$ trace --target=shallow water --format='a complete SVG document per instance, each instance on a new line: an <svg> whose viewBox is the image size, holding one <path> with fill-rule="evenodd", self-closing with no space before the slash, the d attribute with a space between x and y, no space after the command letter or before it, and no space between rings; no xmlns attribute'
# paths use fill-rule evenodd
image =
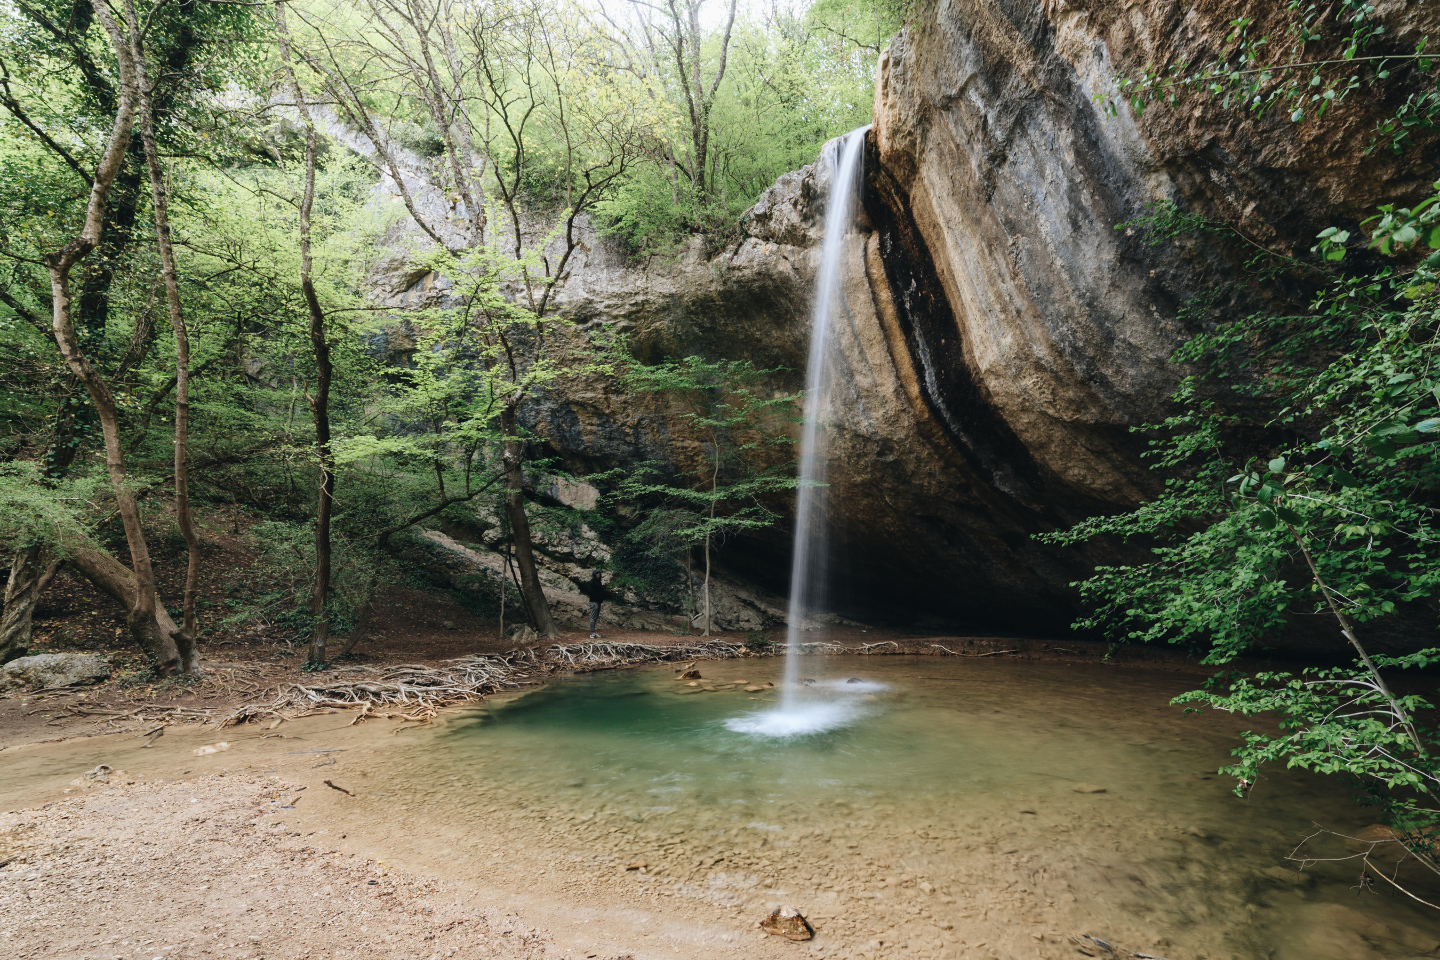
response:
<svg viewBox="0 0 1440 960"><path fill-rule="evenodd" d="M1082 932L1171 960L1372 960L1440 956L1438 915L1377 881L1375 893L1355 890L1360 863L1318 863L1297 875L1284 858L1316 824L1352 834L1374 822L1339 782L1274 770L1243 801L1215 774L1246 725L1223 715L1186 716L1167 700L1198 682L1196 675L1117 666L917 657L814 657L802 659L802 672L818 681L799 698L800 720L839 721L819 733L787 736L762 715L780 708L773 688L748 693L735 682L778 683L783 664L775 658L700 664L703 684L690 688L667 667L576 676L446 717L429 729L378 721L352 727L347 713L266 728L170 728L151 750L133 735L42 744L0 752L0 806L28 806L91 789L74 778L101 761L142 779L197 776L246 767L310 785L297 804L282 794L263 812L321 844L475 884L491 896L558 915L573 903L597 916L649 915L670 926L662 936L615 934L636 956L775 957L1059 958L1076 956L1066 937ZM818 928L809 945L766 943L755 922L782 899L797 903ZM1440 903L1440 889L1410 869L1414 893ZM1342 856L1351 851L1334 842L1306 847L1311 856ZM224 738L229 751L196 757L194 748ZM329 778L354 796L324 786Z"/></svg>
<svg viewBox="0 0 1440 960"><path fill-rule="evenodd" d="M1336 782L1276 770L1243 801L1230 793L1231 781L1215 775L1242 728L1230 717L1185 715L1167 700L1195 683L1196 677L1106 666L914 658L815 658L801 672L832 674L806 690L800 710L829 709L839 721L821 732L789 736L760 714L780 708L773 689L746 693L737 683L779 682L780 663L770 660L701 664L702 686L686 686L665 668L568 677L527 695L481 709L374 758L366 779L371 796L405 798L405 828L442 842L456 871L487 875L523 852L544 851L556 879L592 871L663 893L753 913L788 898L807 910L822 933L811 948L828 956L1008 957L1069 956L1063 937L1084 932L1168 958L1348 958L1436 956L1436 914L1390 890L1358 892L1359 862L1317 864L1297 875L1284 858L1315 824L1352 833L1374 821ZM482 826L488 835L499 828L512 848L475 847L469 837ZM1415 892L1434 900L1438 891L1411 870ZM1307 847L1321 857L1344 855L1341 845ZM633 860L647 863L644 874L620 869Z"/></svg>

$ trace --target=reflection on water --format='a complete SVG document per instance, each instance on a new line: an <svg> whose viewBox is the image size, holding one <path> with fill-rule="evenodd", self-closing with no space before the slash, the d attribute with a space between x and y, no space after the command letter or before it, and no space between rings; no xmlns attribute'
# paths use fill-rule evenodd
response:
<svg viewBox="0 0 1440 960"><path fill-rule="evenodd" d="M788 729L772 689L745 690L778 677L778 661L703 663L700 687L676 682L668 670L621 671L564 679L522 697L488 707L374 759L370 791L423 800L405 814L408 829L424 826L483 872L509 855L471 845L470 834L500 826L518 849L545 851L558 872L602 874L658 892L756 910L788 897L809 910L822 932L816 952L834 956L1001 957L1070 956L1064 937L1081 931L1172 958L1350 959L1437 956L1436 915L1392 892L1358 894L1359 862L1319 864L1297 875L1283 859L1314 823L1353 833L1373 821L1337 782L1276 770L1245 801L1232 796L1228 779L1216 776L1241 728L1222 715L1186 716L1166 702L1195 678L1102 666L887 657L813 659L806 673L850 671L808 688L797 709L844 722ZM1313 846L1319 856L1342 856L1344 848ZM1417 873L1415 892L1436 898ZM623 865L642 861L645 870L624 874Z"/></svg>

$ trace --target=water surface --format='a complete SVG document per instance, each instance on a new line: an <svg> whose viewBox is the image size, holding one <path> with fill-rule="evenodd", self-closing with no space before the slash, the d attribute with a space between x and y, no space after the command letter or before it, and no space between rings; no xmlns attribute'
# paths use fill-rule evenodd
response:
<svg viewBox="0 0 1440 960"><path fill-rule="evenodd" d="M774 687L748 692L743 687L781 682L779 661L700 663L705 681L688 687L668 667L567 677L521 697L484 707L373 759L369 792L406 799L406 828L445 838L459 871L498 869L517 854L472 841L499 828L517 850L544 852L552 877L617 876L658 896L689 897L744 916L789 898L808 910L821 930L813 950L831 956L1003 957L1070 956L1067 935L1085 932L1170 958L1384 958L1440 955L1435 914L1391 891L1357 891L1359 862L1320 863L1299 874L1284 858L1316 824L1351 834L1373 823L1374 815L1350 799L1343 783L1275 770L1242 801L1216 773L1243 727L1230 717L1185 715L1167 700L1196 683L1196 676L1091 664L1043 664L920 657L811 657L801 667L819 682L804 691L802 705L833 704L843 720L818 733L785 737L755 716L780 707ZM1318 856L1345 856L1344 845L1320 841L1306 848ZM1434 900L1440 893L1412 869L1415 892Z"/></svg>

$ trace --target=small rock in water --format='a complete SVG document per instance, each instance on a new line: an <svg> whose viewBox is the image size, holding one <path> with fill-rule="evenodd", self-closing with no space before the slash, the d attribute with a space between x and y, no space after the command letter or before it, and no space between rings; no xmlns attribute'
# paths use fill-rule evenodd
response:
<svg viewBox="0 0 1440 960"><path fill-rule="evenodd" d="M701 673L696 668L682 673L678 679L683 680L697 680L702 679Z"/></svg>
<svg viewBox="0 0 1440 960"><path fill-rule="evenodd" d="M765 688L761 686L755 685L749 685L744 688L745 692L762 692Z"/></svg>
<svg viewBox="0 0 1440 960"><path fill-rule="evenodd" d="M784 937L794 941L809 941L814 935L814 930L798 909L788 903L784 903L758 924L766 934Z"/></svg>
<svg viewBox="0 0 1440 960"><path fill-rule="evenodd" d="M865 682L860 678L856 677L852 677L845 682L848 684L856 684Z"/></svg>
<svg viewBox="0 0 1440 960"><path fill-rule="evenodd" d="M629 864L625 869L628 871L635 871L642 870L648 867L648 862L641 860L636 860Z"/></svg>
<svg viewBox="0 0 1440 960"><path fill-rule="evenodd" d="M222 741L212 745L208 745L200 747L192 751L193 755L203 756L225 751L229 749L230 745L226 742Z"/></svg>
<svg viewBox="0 0 1440 960"><path fill-rule="evenodd" d="M763 687L768 688L772 688L776 685L772 682L767 682L763 684Z"/></svg>
<svg viewBox="0 0 1440 960"><path fill-rule="evenodd" d="M816 682L816 680L812 678L799 678L796 682L802 685L814 685Z"/></svg>
<svg viewBox="0 0 1440 960"><path fill-rule="evenodd" d="M1085 794L1099 794L1108 792L1105 787L1087 783L1078 783L1073 788L1074 792Z"/></svg>

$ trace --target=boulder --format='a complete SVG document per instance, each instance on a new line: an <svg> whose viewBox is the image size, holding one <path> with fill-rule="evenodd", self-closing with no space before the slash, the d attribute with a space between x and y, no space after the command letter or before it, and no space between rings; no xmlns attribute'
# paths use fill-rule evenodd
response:
<svg viewBox="0 0 1440 960"><path fill-rule="evenodd" d="M102 655L86 653L63 653L34 655L16 659L5 665L0 672L0 689L24 688L36 690L102 682L111 676L111 667Z"/></svg>

